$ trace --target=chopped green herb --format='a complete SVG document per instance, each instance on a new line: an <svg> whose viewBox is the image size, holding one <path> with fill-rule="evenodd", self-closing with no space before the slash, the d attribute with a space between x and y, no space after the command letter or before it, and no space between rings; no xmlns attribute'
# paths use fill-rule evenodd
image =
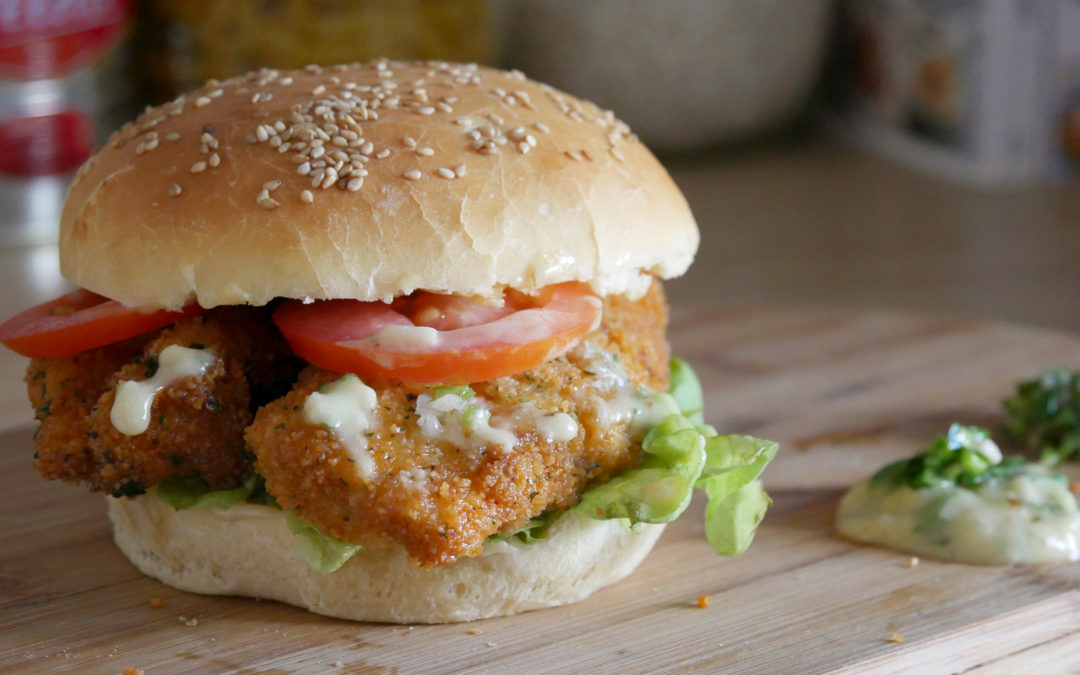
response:
<svg viewBox="0 0 1080 675"><path fill-rule="evenodd" d="M455 395L465 400L471 399L475 396L475 392L467 385L461 385L457 386L446 386L434 387L432 390L434 400L446 395Z"/></svg>
<svg viewBox="0 0 1080 675"><path fill-rule="evenodd" d="M1080 373L1073 373L1061 368L1046 371L1040 377L1022 382L1018 385L1016 394L1003 402L1006 415L1004 425L1005 431L1031 449L1040 452L1042 463L1052 466L1059 465L1080 451Z"/></svg>
<svg viewBox="0 0 1080 675"><path fill-rule="evenodd" d="M486 424L490 418L490 412L485 409L477 407L469 407L462 414L461 422L462 426L468 429L472 429Z"/></svg>
<svg viewBox="0 0 1080 675"><path fill-rule="evenodd" d="M938 436L926 450L906 459L900 460L884 467L873 476L872 481L908 486L913 489L956 486L969 489L973 489L990 478L1011 476L1023 470L1028 463L1022 457L1009 457L997 462L979 449L990 440L988 431L980 427L959 425L954 423L945 436Z"/></svg>

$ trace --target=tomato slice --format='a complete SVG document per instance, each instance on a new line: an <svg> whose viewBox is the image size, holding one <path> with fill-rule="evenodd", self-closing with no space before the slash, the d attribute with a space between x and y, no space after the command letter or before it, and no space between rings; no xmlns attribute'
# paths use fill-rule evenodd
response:
<svg viewBox="0 0 1080 675"><path fill-rule="evenodd" d="M120 303L84 289L78 289L61 297L26 310L0 325L0 342L17 353L33 358L51 358L73 354L116 342L171 324L183 318L201 313L204 309L193 303L178 312L163 310L144 312L138 309L126 307Z"/></svg>
<svg viewBox="0 0 1080 675"><path fill-rule="evenodd" d="M535 298L512 293L501 306L461 297L419 292L389 304L346 300L332 300L306 304L290 299L276 310L273 319L298 356L320 367L337 372L351 372L380 379L395 379L412 383L437 383L460 384L483 381L522 372L564 353L599 324L603 303L584 284L569 282L547 288Z"/></svg>

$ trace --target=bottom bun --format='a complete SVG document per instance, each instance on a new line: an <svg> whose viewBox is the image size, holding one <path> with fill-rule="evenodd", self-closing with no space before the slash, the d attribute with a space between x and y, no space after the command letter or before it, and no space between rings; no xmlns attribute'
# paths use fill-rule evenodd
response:
<svg viewBox="0 0 1080 675"><path fill-rule="evenodd" d="M410 565L404 548L362 549L335 573L316 572L292 554L296 538L287 528L281 510L247 503L226 510L213 507L176 511L149 494L135 499L108 499L116 544L142 572L182 590L207 594L239 595L278 600L325 615L352 620L403 623L447 623L502 616L580 601L596 590L628 575L643 560L663 530L663 525L651 525L639 534L630 533L616 521L600 521L573 512L555 522L545 541L527 545L516 541L489 541L481 555L428 571Z"/></svg>

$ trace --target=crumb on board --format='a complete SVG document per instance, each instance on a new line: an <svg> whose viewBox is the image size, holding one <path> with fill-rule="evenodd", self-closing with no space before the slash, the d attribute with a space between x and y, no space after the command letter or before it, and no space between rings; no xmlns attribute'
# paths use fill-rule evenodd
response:
<svg viewBox="0 0 1080 675"><path fill-rule="evenodd" d="M143 675L144 671L140 668L127 667L122 671L123 675Z"/></svg>
<svg viewBox="0 0 1080 675"><path fill-rule="evenodd" d="M889 636L888 641L897 644L904 644L906 641L904 637L898 633L894 632Z"/></svg>
<svg viewBox="0 0 1080 675"><path fill-rule="evenodd" d="M917 557L913 556L907 560L907 566L909 569L917 567L921 560Z"/></svg>
<svg viewBox="0 0 1080 675"><path fill-rule="evenodd" d="M332 665L332 667L337 668L344 668L344 664L343 662L339 660L340 661L335 661Z"/></svg>
<svg viewBox="0 0 1080 675"><path fill-rule="evenodd" d="M497 643L493 641L490 641L486 643L487 647L488 647L492 648L497 646Z"/></svg>
<svg viewBox="0 0 1080 675"><path fill-rule="evenodd" d="M697 599L697 607L700 609L706 609L711 605L712 599L712 595L699 595Z"/></svg>
<svg viewBox="0 0 1080 675"><path fill-rule="evenodd" d="M480 629L476 628L473 628L466 631L468 635L479 635L483 633L484 632Z"/></svg>
<svg viewBox="0 0 1080 675"><path fill-rule="evenodd" d="M165 600L161 597L156 597L151 599L149 603L152 608L159 609L163 608L165 605Z"/></svg>
<svg viewBox="0 0 1080 675"><path fill-rule="evenodd" d="M183 615L178 616L178 621L186 626L190 627L194 627L198 625L198 619L193 617L189 618Z"/></svg>

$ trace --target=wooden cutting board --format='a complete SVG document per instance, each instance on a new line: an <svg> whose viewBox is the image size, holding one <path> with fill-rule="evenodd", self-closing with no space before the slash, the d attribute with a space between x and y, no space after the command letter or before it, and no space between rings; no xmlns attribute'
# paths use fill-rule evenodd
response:
<svg viewBox="0 0 1080 675"><path fill-rule="evenodd" d="M715 557L703 539L700 501L668 531L635 575L577 605L469 624L409 627L350 623L314 615L272 602L185 594L140 575L112 546L102 498L69 486L40 481L30 467L31 429L0 435L0 671L120 673L127 666L147 672L375 672L548 671L555 672L720 670L734 672L1052 672L1080 662L1080 565L984 568L925 560L910 569L907 556L850 544L836 537L830 522L842 489L888 460L916 451L955 420L995 426L1001 402L1016 381L1054 363L1080 368L1080 338L998 323L887 312L762 310L678 314L670 332L676 351L694 363L705 385L710 420L724 430L753 433L781 441L782 451L765 476L775 502L748 554L731 560ZM713 597L709 609L696 608L699 594Z"/></svg>

